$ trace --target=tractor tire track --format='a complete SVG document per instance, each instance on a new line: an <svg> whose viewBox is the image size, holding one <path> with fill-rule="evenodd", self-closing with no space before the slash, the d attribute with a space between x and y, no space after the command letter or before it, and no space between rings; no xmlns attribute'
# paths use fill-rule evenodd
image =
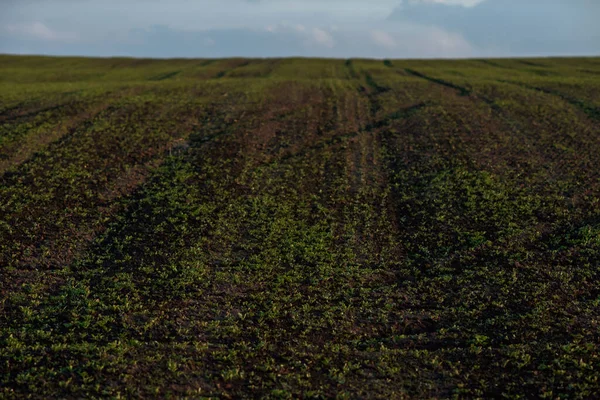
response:
<svg viewBox="0 0 600 400"><path fill-rule="evenodd" d="M525 83L517 82L506 80L498 80L498 82L504 83L521 87L530 90L535 91L549 95L559 98L565 102L577 108L587 115L591 119L600 122L600 107L595 106L591 105L586 102L572 97L560 92L560 91L545 88L531 85Z"/></svg>

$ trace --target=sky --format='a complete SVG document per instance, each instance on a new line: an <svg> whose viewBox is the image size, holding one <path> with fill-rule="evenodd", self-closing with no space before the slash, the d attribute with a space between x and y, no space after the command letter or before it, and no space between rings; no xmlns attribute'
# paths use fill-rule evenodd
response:
<svg viewBox="0 0 600 400"><path fill-rule="evenodd" d="M600 55L600 0L168 0L0 0L0 53L62 55L151 57L155 58L272 57L303 56L307 57L422 58L445 58Z"/></svg>

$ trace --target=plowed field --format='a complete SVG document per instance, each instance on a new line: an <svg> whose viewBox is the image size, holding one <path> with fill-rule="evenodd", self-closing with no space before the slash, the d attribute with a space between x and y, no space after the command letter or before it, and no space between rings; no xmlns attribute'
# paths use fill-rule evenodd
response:
<svg viewBox="0 0 600 400"><path fill-rule="evenodd" d="M600 59L511 59L444 61L279 59L173 60L97 59L0 56L0 398L211 398L593 398L600 390Z"/></svg>

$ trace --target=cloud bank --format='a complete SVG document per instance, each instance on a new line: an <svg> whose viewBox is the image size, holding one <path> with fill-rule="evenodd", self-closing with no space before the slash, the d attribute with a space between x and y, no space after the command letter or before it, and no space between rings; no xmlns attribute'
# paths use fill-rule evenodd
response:
<svg viewBox="0 0 600 400"><path fill-rule="evenodd" d="M155 0L106 0L102 2L87 0L5 0L0 20L0 52L102 56L171 57L275 57L298 56L334 57L415 58L545 55L600 55L600 25L595 21L600 14L600 2L593 0L382 0L375 2L352 0L174 0L168 3Z"/></svg>

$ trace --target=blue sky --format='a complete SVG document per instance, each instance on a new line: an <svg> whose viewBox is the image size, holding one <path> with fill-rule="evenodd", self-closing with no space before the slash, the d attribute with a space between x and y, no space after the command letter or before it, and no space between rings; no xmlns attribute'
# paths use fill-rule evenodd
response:
<svg viewBox="0 0 600 400"><path fill-rule="evenodd" d="M0 53L105 56L166 57L225 57L236 56L259 57L309 56L328 57L437 58L578 55L600 55L600 0L169 0L1 0L0 5Z"/></svg>

